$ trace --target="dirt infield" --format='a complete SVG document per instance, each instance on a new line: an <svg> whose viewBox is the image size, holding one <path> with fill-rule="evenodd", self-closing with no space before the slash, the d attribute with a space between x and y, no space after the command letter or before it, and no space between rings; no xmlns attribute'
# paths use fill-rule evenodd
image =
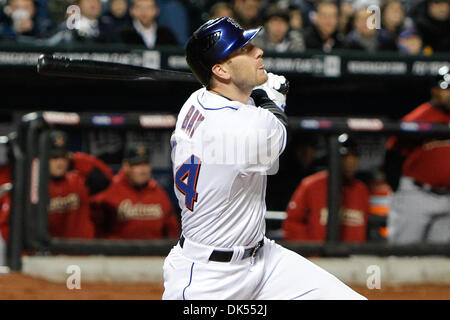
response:
<svg viewBox="0 0 450 320"><path fill-rule="evenodd" d="M17 299L44 300L51 300L55 299L68 300L84 299L89 300L93 299L100 300L157 300L161 299L163 289L163 285L154 285L144 284L140 285L134 284L87 283L81 283L81 290L71 290L67 289L65 284L51 282L18 273L11 273L9 274L0 274L0 299L4 300ZM369 299L380 300L392 299L393 300L450 300L450 286L426 285L410 286L386 286L379 289L370 290L365 287L359 286L353 286L354 289L365 296Z"/></svg>

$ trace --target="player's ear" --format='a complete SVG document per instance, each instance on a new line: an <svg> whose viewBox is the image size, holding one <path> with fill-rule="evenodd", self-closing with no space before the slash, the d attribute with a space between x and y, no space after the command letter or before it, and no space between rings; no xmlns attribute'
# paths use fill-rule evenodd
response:
<svg viewBox="0 0 450 320"><path fill-rule="evenodd" d="M212 68L212 73L218 78L222 80L228 80L231 78L230 71L226 64L218 63L219 64L215 64Z"/></svg>

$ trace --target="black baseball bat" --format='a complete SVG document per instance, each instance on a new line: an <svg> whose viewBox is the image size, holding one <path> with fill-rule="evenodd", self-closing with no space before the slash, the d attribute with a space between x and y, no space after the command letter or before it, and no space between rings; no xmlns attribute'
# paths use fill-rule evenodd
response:
<svg viewBox="0 0 450 320"><path fill-rule="evenodd" d="M141 80L162 81L197 82L197 81L192 73L148 68L118 63L106 62L83 59L71 59L64 57L55 57L48 54L44 54L39 57L37 65L37 72L44 75L66 77L70 77L92 79L125 80L137 81Z"/></svg>

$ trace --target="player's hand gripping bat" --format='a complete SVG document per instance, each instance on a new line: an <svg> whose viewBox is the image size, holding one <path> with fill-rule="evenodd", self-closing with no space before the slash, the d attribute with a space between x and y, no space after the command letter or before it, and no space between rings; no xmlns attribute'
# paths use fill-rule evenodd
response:
<svg viewBox="0 0 450 320"><path fill-rule="evenodd" d="M105 62L81 59L71 59L63 57L53 57L52 55L44 54L38 58L37 70L39 74L53 76L94 79L121 80L129 80L136 81L140 80L167 81L190 82L198 82L192 73L167 70L154 69L129 65L119 63Z"/></svg>

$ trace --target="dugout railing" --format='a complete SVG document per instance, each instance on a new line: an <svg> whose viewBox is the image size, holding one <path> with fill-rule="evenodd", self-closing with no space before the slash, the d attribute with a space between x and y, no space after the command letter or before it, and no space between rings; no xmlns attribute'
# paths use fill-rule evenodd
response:
<svg viewBox="0 0 450 320"><path fill-rule="evenodd" d="M11 248L9 264L12 270L20 270L20 256L22 252L41 255L54 254L127 256L165 256L177 240L110 240L106 239L82 240L54 238L50 237L48 229L48 209L49 199L48 192L49 130L55 128L77 127L81 129L97 127L112 127L118 130L136 129L143 130L173 130L175 123L175 116L167 114L111 114L52 112L33 112L23 117L18 140L24 155L19 162L23 169L20 174L16 168L16 179L22 180L16 186L22 187L20 196L14 196L11 215ZM385 256L412 256L433 255L450 256L450 244L434 244L422 243L410 245L394 245L387 243L371 243L355 244L339 242L340 166L339 146L338 138L342 133L360 134L423 136L450 137L450 129L448 125L431 123L404 123L388 121L380 119L346 118L310 118L291 118L289 122L290 130L297 130L324 135L328 142L329 161L328 165L329 177L327 238L324 243L285 242L280 240L283 245L305 256L313 255L328 256L370 255ZM117 119L112 123L105 120L113 116ZM102 122L93 121L100 118Z"/></svg>

